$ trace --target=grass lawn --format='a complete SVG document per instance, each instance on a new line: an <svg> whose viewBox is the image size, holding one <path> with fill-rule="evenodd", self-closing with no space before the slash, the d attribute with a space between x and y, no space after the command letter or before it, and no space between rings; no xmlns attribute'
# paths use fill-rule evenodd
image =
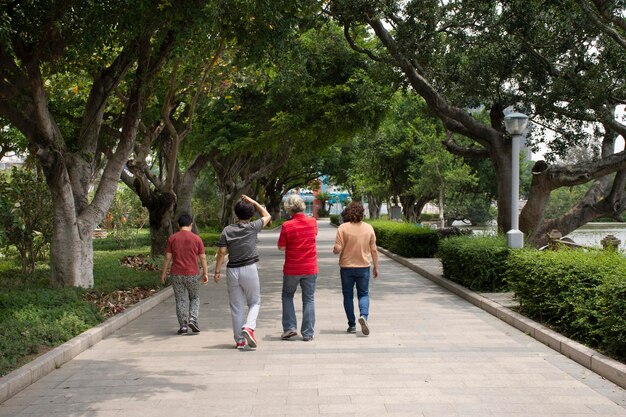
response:
<svg viewBox="0 0 626 417"><path fill-rule="evenodd" d="M4 375L52 348L61 344L84 331L105 320L106 317L96 305L87 299L105 296L119 290L128 290L138 288L142 290L157 289L161 288L159 271L138 270L124 266L120 261L123 257L139 255L149 259L150 247L149 233L144 229L122 239L109 238L94 240L94 288L89 290L72 288L53 288L50 284L50 266L45 263L38 264L35 273L26 276L22 274L18 260L0 258L0 376ZM219 233L212 231L199 233L204 241L209 264L216 252L215 244L219 238ZM158 258L150 262L160 269L163 260Z"/></svg>

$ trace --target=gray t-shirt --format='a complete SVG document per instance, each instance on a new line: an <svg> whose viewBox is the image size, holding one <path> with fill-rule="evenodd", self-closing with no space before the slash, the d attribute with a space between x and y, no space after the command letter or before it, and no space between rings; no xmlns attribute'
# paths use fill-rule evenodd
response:
<svg viewBox="0 0 626 417"><path fill-rule="evenodd" d="M228 268L235 268L253 264L259 261L256 241L258 233L262 230L263 224L263 219L259 219L249 223L238 223L229 225L224 228L218 242L218 247L227 247L229 254L229 261L227 265Z"/></svg>

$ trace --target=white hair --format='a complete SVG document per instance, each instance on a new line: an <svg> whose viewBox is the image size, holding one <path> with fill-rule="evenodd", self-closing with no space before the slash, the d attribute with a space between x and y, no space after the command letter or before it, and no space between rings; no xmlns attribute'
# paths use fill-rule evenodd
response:
<svg viewBox="0 0 626 417"><path fill-rule="evenodd" d="M298 212L304 212L306 206L300 195L296 194L292 194L287 196L284 202L284 210L290 214L300 213Z"/></svg>

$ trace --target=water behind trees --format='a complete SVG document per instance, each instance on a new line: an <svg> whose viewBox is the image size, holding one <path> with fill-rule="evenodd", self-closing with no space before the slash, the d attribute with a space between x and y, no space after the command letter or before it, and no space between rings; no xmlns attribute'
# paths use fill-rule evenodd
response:
<svg viewBox="0 0 626 417"><path fill-rule="evenodd" d="M613 235L621 241L620 248L623 252L626 248L626 223L608 223L590 223L565 236L574 240L575 243L582 245L600 248L602 247L600 241L608 235ZM469 226L464 226L460 224L454 224L458 227L471 229L478 234L496 234L496 226L492 225L479 227Z"/></svg>

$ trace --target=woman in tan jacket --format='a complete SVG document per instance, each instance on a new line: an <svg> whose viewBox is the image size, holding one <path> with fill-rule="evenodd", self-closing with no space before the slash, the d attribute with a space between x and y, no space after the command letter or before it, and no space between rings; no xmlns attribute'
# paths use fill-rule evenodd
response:
<svg viewBox="0 0 626 417"><path fill-rule="evenodd" d="M356 285L360 316L358 320L364 335L369 335L370 331L368 324L369 308L369 291L370 269L372 262L373 266L372 274L375 279L378 275L378 257L375 233L371 225L362 221L364 214L364 209L360 202L352 202L345 209L343 223L338 228L333 252L340 255L339 261L342 286L344 308L348 321L347 333L356 333L356 324L353 299L354 295L353 289Z"/></svg>

